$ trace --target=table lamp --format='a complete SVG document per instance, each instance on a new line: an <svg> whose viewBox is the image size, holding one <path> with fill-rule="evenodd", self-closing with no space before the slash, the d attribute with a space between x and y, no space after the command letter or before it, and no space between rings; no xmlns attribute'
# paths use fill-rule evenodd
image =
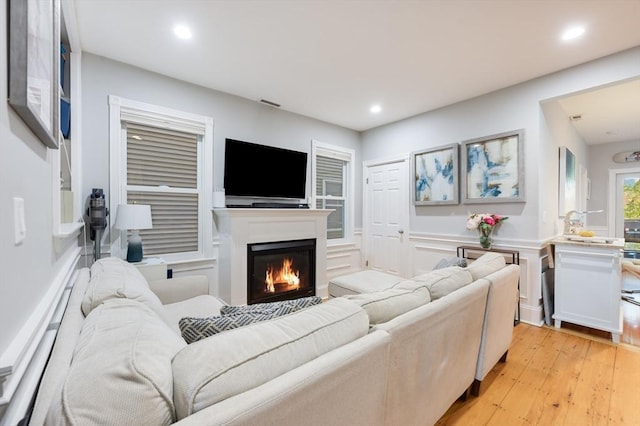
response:
<svg viewBox="0 0 640 426"><path fill-rule="evenodd" d="M131 230L132 232L128 239L127 262L140 262L143 258L143 253L142 240L139 234L139 229L152 229L152 218L150 205L132 204L118 204L115 226L115 228L123 230Z"/></svg>

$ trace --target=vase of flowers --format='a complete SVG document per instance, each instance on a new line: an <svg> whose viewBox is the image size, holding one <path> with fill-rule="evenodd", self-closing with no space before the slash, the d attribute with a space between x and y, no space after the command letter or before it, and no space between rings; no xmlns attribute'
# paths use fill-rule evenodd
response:
<svg viewBox="0 0 640 426"><path fill-rule="evenodd" d="M493 241L492 235L493 235L494 228L509 217L506 217L494 214L478 214L474 213L469 216L466 226L468 230L477 230L481 247L485 249L490 249Z"/></svg>

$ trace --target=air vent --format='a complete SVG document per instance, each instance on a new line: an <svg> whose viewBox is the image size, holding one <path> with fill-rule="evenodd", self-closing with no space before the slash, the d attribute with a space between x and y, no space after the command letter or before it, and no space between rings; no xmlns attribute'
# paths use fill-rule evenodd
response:
<svg viewBox="0 0 640 426"><path fill-rule="evenodd" d="M278 108L281 106L281 105L271 101L263 99L260 99L259 102L271 106Z"/></svg>
<svg viewBox="0 0 640 426"><path fill-rule="evenodd" d="M580 114L576 115L573 115L569 117L572 122L581 120L582 119L582 115Z"/></svg>

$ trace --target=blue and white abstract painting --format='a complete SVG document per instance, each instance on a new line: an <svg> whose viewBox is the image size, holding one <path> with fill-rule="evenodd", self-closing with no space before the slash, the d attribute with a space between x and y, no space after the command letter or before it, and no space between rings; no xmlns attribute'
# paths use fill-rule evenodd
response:
<svg viewBox="0 0 640 426"><path fill-rule="evenodd" d="M477 199L496 199L503 198L516 199L521 196L520 187L518 148L518 134L513 136L475 143L466 143L466 191L465 198L470 200Z"/></svg>
<svg viewBox="0 0 640 426"><path fill-rule="evenodd" d="M432 204L457 203L457 144L454 148L450 146L442 149L416 154L414 159L415 165L415 200L416 204Z"/></svg>

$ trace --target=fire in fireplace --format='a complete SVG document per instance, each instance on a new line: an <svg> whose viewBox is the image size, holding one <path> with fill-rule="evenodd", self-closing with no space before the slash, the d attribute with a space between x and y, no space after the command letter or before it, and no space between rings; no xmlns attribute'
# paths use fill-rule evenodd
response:
<svg viewBox="0 0 640 426"><path fill-rule="evenodd" d="M316 239L311 239L247 244L248 257L247 303L251 304L293 299L315 295L315 265Z"/></svg>

